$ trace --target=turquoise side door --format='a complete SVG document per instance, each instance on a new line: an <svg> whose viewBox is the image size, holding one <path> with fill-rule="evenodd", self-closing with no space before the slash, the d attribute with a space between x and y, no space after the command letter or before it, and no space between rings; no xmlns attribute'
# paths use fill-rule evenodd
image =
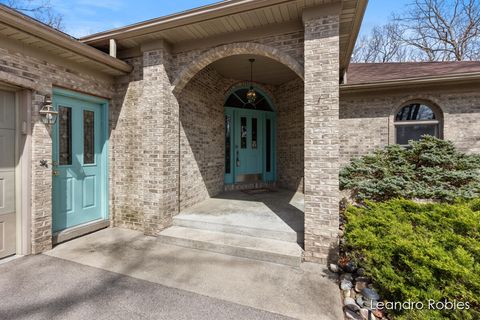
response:
<svg viewBox="0 0 480 320"><path fill-rule="evenodd" d="M262 113L254 110L236 110L235 122L236 120L235 147L236 170L237 180L241 180L241 175L250 175L257 174L261 175L263 171L262 161L263 157L263 138L262 134L263 130L263 120Z"/></svg>
<svg viewBox="0 0 480 320"><path fill-rule="evenodd" d="M55 94L53 100L54 107L59 113L57 121L53 129L53 200L53 233L76 226L107 218L106 160L107 144L106 134L107 118L104 104L80 99L74 94L67 95Z"/></svg>

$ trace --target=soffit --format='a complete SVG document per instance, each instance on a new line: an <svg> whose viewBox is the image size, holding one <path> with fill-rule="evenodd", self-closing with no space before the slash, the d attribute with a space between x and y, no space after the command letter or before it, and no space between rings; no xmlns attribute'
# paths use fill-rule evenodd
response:
<svg viewBox="0 0 480 320"><path fill-rule="evenodd" d="M202 7L177 14L143 22L122 28L107 31L82 38L80 40L93 46L106 49L110 38L117 40L117 45L119 49L131 48L136 47L143 43L159 39L163 39L172 44L194 40L200 40L221 35L227 33L237 32L274 24L281 24L302 19L302 13L305 8L339 2L339 0L257 0L253 1L243 0L234 0L232 1L225 1L209 6Z"/></svg>
<svg viewBox="0 0 480 320"><path fill-rule="evenodd" d="M193 41L199 41L218 36L275 25L280 25L302 20L303 11L309 8L341 2L340 25L340 36L341 68L345 69L349 61L368 0L254 0L233 0L199 8L173 15L147 21L121 28L100 33L85 37L79 40L108 52L109 39L115 39L119 50L139 47L141 44L161 39L165 40L173 45L184 42Z"/></svg>
<svg viewBox="0 0 480 320"><path fill-rule="evenodd" d="M112 57L92 47L88 46L65 34L51 28L37 21L4 6L0 6L0 42L2 37L18 42L25 48L32 48L32 51L40 50L54 57L58 57L79 65L110 75L116 76L126 74L131 70L131 66L120 60Z"/></svg>

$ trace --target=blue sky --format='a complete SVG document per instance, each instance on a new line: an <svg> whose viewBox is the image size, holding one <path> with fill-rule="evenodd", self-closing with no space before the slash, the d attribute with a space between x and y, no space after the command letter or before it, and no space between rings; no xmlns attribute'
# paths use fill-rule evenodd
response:
<svg viewBox="0 0 480 320"><path fill-rule="evenodd" d="M130 0L51 0L51 2L58 12L64 15L64 23L66 27L66 32L76 37L79 37L98 32L170 14L200 6L218 2L214 0L140 0L134 1ZM370 0L363 26L362 33L367 32L375 25L385 23L388 19L392 11L401 11L405 4L412 0L397 0L393 1L379 0Z"/></svg>
<svg viewBox="0 0 480 320"><path fill-rule="evenodd" d="M408 4L412 3L412 0L369 0L369 2L362 26L361 34L366 33L372 28L376 25L384 24L389 21L390 16L393 12L398 13L402 12Z"/></svg>

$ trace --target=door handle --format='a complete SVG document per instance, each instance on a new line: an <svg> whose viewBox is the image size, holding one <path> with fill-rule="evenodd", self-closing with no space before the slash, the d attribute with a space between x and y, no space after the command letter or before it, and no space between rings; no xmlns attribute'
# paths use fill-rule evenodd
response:
<svg viewBox="0 0 480 320"><path fill-rule="evenodd" d="M58 170L52 170L52 175L55 176L59 176L59 174L60 174Z"/></svg>

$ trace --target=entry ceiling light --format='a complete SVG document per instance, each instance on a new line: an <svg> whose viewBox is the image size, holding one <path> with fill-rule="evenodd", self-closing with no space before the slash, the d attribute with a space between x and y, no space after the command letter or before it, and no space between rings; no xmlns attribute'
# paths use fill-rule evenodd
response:
<svg viewBox="0 0 480 320"><path fill-rule="evenodd" d="M255 61L256 60L252 58L250 59L249 59L251 70L250 88L248 92L247 93L247 99L248 103L252 104L256 101L257 97L256 91L254 90L253 85L253 64Z"/></svg>

